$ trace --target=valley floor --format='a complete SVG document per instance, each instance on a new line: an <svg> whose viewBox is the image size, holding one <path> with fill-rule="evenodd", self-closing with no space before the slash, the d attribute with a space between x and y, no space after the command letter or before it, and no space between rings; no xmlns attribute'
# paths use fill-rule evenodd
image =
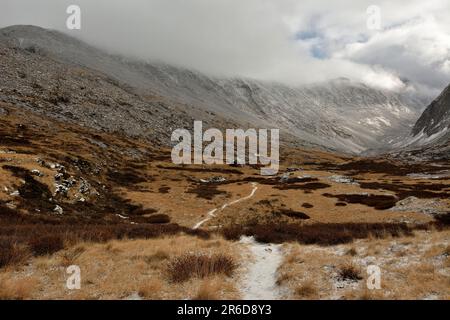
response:
<svg viewBox="0 0 450 320"><path fill-rule="evenodd" d="M353 158L312 150L282 150L282 166L278 177L260 177L258 166L179 166L171 163L169 150L115 133L98 132L22 111L6 104L0 104L6 114L0 120L0 298L7 299L374 299L450 299L450 232L448 228L450 207L450 165L446 163L408 163L386 158ZM70 276L66 271L70 265L79 266L81 273L81 290L69 290L65 285ZM367 267L373 265L380 268L381 289L367 289Z"/></svg>

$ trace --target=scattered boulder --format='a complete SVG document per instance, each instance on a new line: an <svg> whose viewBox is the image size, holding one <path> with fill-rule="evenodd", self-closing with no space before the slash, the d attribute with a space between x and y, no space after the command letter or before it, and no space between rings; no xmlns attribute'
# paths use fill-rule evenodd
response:
<svg viewBox="0 0 450 320"><path fill-rule="evenodd" d="M86 179L81 178L81 180L78 191L82 194L86 194L90 193L90 190L91 186L88 181L84 180Z"/></svg>
<svg viewBox="0 0 450 320"><path fill-rule="evenodd" d="M62 213L64 212L62 207L58 205L56 205L53 211L57 214L60 215L64 214Z"/></svg>
<svg viewBox="0 0 450 320"><path fill-rule="evenodd" d="M433 198L429 199L420 199L414 196L410 196L400 201L398 201L394 207L390 209L391 211L404 212L416 212L433 215L437 214L441 214L446 212L446 204L442 200Z"/></svg>
<svg viewBox="0 0 450 320"><path fill-rule="evenodd" d="M58 181L62 179L64 175L63 173L56 173L54 177L54 179Z"/></svg>
<svg viewBox="0 0 450 320"><path fill-rule="evenodd" d="M226 181L227 180L223 177L219 176L215 176L207 179L200 179L200 182L205 183L221 183Z"/></svg>
<svg viewBox="0 0 450 320"><path fill-rule="evenodd" d="M67 179L60 179L58 180L55 178L58 182L55 183L55 195L61 194L62 195L66 197L71 187L72 188L76 183L76 179L75 179L72 177L71 177Z"/></svg>
<svg viewBox="0 0 450 320"><path fill-rule="evenodd" d="M42 177L43 175L39 170L35 169L33 169L32 171L31 169L31 174L39 177Z"/></svg>
<svg viewBox="0 0 450 320"><path fill-rule="evenodd" d="M288 172L286 172L280 177L279 182L282 183L289 183L304 182L308 182L317 181L317 179L312 177L311 175L301 175L296 177L292 177L292 174Z"/></svg>
<svg viewBox="0 0 450 320"><path fill-rule="evenodd" d="M6 205L6 207L10 209L14 210L18 207L12 202L7 202Z"/></svg>
<svg viewBox="0 0 450 320"><path fill-rule="evenodd" d="M353 178L346 176L338 175L334 175L330 177L329 176L329 181L330 180L337 183L347 184L358 185L358 184Z"/></svg>

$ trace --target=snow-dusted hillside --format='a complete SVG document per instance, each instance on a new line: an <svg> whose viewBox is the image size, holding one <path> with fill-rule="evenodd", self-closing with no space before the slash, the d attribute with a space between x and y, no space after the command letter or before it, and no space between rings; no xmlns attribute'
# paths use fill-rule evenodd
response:
<svg viewBox="0 0 450 320"><path fill-rule="evenodd" d="M450 138L450 86L448 86L441 94L438 98L434 100L424 112L415 125L412 132L414 137L410 144L415 145L424 145L449 142Z"/></svg>
<svg viewBox="0 0 450 320"><path fill-rule="evenodd" d="M206 111L210 114L220 116L245 127L256 127L279 128L282 134L288 134L314 145L345 152L358 153L370 150L386 150L409 134L421 111L421 102L393 92L379 90L347 79L340 79L313 85L298 87L292 87L282 84L264 82L246 79L224 79L212 77L190 70L158 63L147 63L108 54L62 33L29 26L14 26L0 30L0 41L19 48L32 48L37 53L46 55L61 62L81 65L101 72L133 88L138 93L144 95L156 95L173 102L184 104L192 117L201 120L200 115Z"/></svg>
<svg viewBox="0 0 450 320"><path fill-rule="evenodd" d="M448 86L426 109L416 123L409 138L395 146L400 150L393 155L405 158L413 158L425 160L450 160L450 86Z"/></svg>

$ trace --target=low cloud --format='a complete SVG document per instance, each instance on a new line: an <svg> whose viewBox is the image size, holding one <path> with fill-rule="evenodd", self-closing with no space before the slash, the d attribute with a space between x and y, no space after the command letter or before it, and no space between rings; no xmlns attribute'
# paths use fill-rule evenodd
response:
<svg viewBox="0 0 450 320"><path fill-rule="evenodd" d="M379 87L396 90L419 90L431 95L443 89L450 81L450 3L446 0L420 0L374 1L272 0L131 0L126 2L115 0L39 1L3 0L0 15L0 26L19 24L32 24L63 31L112 52L146 60L158 60L220 76L241 76L299 84L317 82L340 77L345 77ZM78 31L66 30L65 23L67 6L75 3L82 8L82 29ZM366 23L368 16L365 10L371 5L377 5L381 10L381 30L369 30Z"/></svg>

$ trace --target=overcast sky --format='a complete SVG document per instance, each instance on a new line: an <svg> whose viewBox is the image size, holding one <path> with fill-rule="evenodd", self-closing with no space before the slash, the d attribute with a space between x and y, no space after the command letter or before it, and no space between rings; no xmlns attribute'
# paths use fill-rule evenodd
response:
<svg viewBox="0 0 450 320"><path fill-rule="evenodd" d="M17 24L31 24L59 30L81 38L90 43L113 52L149 60L160 60L217 75L232 76L236 75L295 84L314 82L340 77L346 77L380 87L398 90L406 88L405 82L433 95L450 83L450 0L334 0L129 0L125 1L113 0L0 0L0 27ZM80 32L69 30L65 27L66 9L71 3L81 6L82 24ZM370 30L367 26L367 9L371 4L381 8L381 30Z"/></svg>

